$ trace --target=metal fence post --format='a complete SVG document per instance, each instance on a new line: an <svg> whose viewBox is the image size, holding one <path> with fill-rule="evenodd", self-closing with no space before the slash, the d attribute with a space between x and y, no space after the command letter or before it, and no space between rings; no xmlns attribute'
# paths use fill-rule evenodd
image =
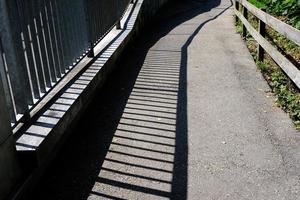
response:
<svg viewBox="0 0 300 200"><path fill-rule="evenodd" d="M87 23L88 31L87 30L89 43L90 45L90 49L87 55L89 57L93 57L95 56L94 52L94 48L93 29L91 18L91 14L90 1L92 0L86 0L85 3L85 15Z"/></svg>
<svg viewBox="0 0 300 200"><path fill-rule="evenodd" d="M121 23L119 19L116 24L116 29L121 30L122 28L121 27Z"/></svg>
<svg viewBox="0 0 300 200"><path fill-rule="evenodd" d="M259 32L261 36L265 37L266 35L266 25L263 21L259 19L258 29L258 33ZM264 59L264 50L260 44L258 42L258 46L257 57L258 61L263 61ZM264 11L265 11L265 9L261 9Z"/></svg>
<svg viewBox="0 0 300 200"><path fill-rule="evenodd" d="M120 6L119 3L120 5L119 0L117 0L116 3L116 11L114 12L117 12L117 16L116 29L118 30L122 29L121 25L120 12L119 14L120 10Z"/></svg>

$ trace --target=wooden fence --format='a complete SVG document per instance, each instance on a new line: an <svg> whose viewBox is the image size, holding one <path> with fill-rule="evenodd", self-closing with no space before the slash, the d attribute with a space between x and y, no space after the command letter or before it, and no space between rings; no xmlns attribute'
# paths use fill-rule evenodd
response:
<svg viewBox="0 0 300 200"><path fill-rule="evenodd" d="M247 31L251 34L253 38L257 41L258 45L257 57L259 61L263 61L265 52L269 54L271 57L280 67L286 74L295 84L300 89L300 70L289 60L285 56L280 53L276 47L269 43L269 42L266 38L266 25L270 27L291 41L300 46L300 31L293 27L287 24L259 9L247 1L245 0L235 0L235 9L236 21L240 20L243 25L243 36L246 37ZM258 19L258 31L249 23L248 18L248 12L250 13ZM242 12L240 12L240 5L242 9L241 8Z"/></svg>

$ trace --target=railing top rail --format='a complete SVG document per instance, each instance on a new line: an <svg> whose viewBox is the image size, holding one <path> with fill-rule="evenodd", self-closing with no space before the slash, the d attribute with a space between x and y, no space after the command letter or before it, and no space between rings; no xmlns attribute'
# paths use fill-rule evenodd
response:
<svg viewBox="0 0 300 200"><path fill-rule="evenodd" d="M300 46L300 31L297 29L285 23L256 7L250 3L246 0L235 0L235 1L240 3L250 12L266 24L271 27L279 33L281 34L298 45Z"/></svg>

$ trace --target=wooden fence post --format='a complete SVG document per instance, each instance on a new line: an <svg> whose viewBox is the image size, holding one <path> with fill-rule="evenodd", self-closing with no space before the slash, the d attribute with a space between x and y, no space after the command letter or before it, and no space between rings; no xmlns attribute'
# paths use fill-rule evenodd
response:
<svg viewBox="0 0 300 200"><path fill-rule="evenodd" d="M238 12L239 10L239 2L236 0L235 1L235 8ZM235 22L237 23L239 20L238 16L236 14L235 16Z"/></svg>
<svg viewBox="0 0 300 200"><path fill-rule="evenodd" d="M259 24L258 25L258 31L261 36L265 37L266 35L266 25L262 20L258 19ZM259 61L263 62L264 58L264 50L260 44L258 42L258 46L257 57L258 61ZM265 11L265 9L262 9L262 11Z"/></svg>
<svg viewBox="0 0 300 200"><path fill-rule="evenodd" d="M248 20L248 11L246 7L244 5L243 8L242 13L244 17ZM244 24L243 23L243 27L242 34L245 39L247 35L247 30Z"/></svg>

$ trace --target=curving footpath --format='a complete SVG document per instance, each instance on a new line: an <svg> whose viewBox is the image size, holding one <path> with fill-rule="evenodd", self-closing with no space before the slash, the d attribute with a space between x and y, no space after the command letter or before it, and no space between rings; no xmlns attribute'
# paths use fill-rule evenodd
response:
<svg viewBox="0 0 300 200"><path fill-rule="evenodd" d="M232 4L229 0L210 0L208 1L184 1L165 8L160 14L159 20L140 36L139 40L133 44L119 63L118 69L95 98L60 154L42 180L31 199L152 199L231 199L268 199L272 200L287 199L294 200L300 197L300 134L295 129L288 115L274 105L275 97L270 93L270 89L258 70L240 35L235 32Z"/></svg>

